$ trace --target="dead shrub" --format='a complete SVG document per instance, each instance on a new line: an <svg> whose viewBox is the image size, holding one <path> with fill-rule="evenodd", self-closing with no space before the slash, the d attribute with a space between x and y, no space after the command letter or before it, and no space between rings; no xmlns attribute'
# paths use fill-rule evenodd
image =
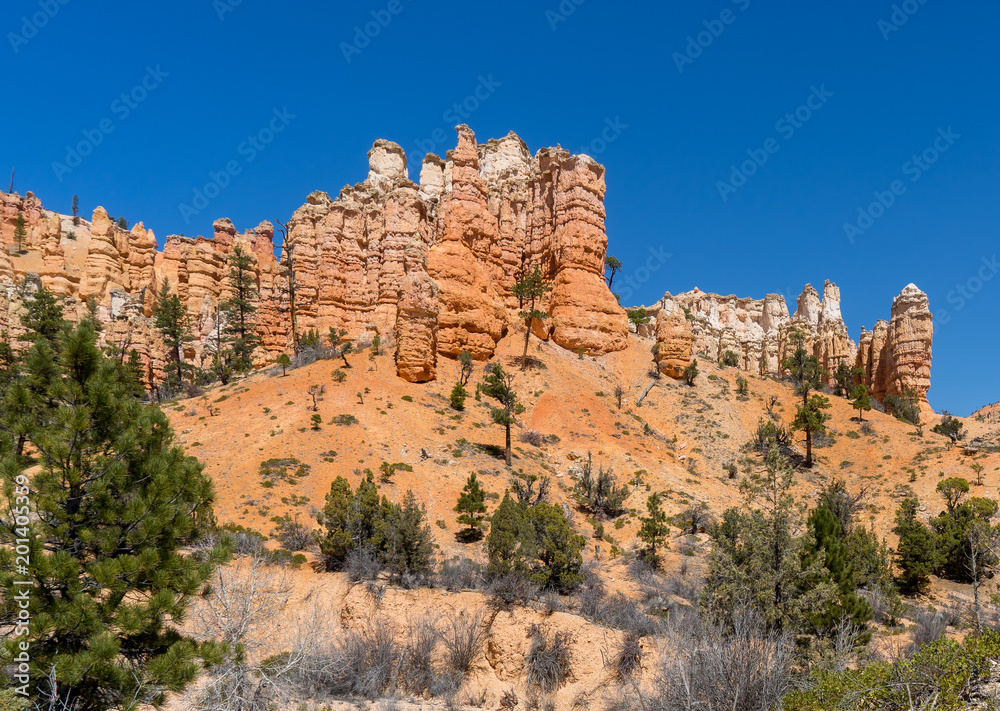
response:
<svg viewBox="0 0 1000 711"><path fill-rule="evenodd" d="M514 574L494 579L489 584L487 589L488 597L488 604L495 609L509 611L518 606L524 606L539 593L537 589L526 577Z"/></svg>
<svg viewBox="0 0 1000 711"><path fill-rule="evenodd" d="M557 632L551 635L536 626L532 630L532 644L526 660L528 685L546 693L554 691L561 687L570 675L572 658L570 643L570 636L568 632Z"/></svg>
<svg viewBox="0 0 1000 711"><path fill-rule="evenodd" d="M490 625L482 609L472 612L466 609L459 614L451 616L450 622L445 625L441 633L441 640L445 650L445 661L449 669L464 676L471 670L476 659L482 651L490 634Z"/></svg>
<svg viewBox="0 0 1000 711"><path fill-rule="evenodd" d="M439 641L440 632L437 627L437 621L435 617L425 616L410 622L403 658L401 679L406 689L416 695L428 693L435 682L437 676L433 666L433 657Z"/></svg>
<svg viewBox="0 0 1000 711"><path fill-rule="evenodd" d="M640 637L632 633L626 633L619 642L618 649L612 660L612 669L617 679L623 683L641 674L641 665L643 653L640 642Z"/></svg>
<svg viewBox="0 0 1000 711"><path fill-rule="evenodd" d="M486 584L484 571L481 565L466 557L453 557L442 562L436 577L437 585L451 591L462 590L483 590Z"/></svg>
<svg viewBox="0 0 1000 711"><path fill-rule="evenodd" d="M384 568L373 551L363 547L352 549L347 555L343 568L353 582L370 581L376 581Z"/></svg>
<svg viewBox="0 0 1000 711"><path fill-rule="evenodd" d="M544 443L545 439L542 434L534 430L527 430L519 435L519 440L532 446L539 447Z"/></svg>

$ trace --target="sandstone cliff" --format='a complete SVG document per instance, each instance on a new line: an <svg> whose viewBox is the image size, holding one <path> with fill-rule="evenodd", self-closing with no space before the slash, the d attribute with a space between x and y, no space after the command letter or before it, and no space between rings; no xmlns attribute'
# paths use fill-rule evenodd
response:
<svg viewBox="0 0 1000 711"><path fill-rule="evenodd" d="M458 126L458 146L443 159L430 155L424 160L418 185L408 178L406 155L397 144L378 139L369 153L369 174L363 182L343 188L337 198L315 191L288 221L288 240L280 262L275 256L274 229L270 221L240 235L229 219L216 220L212 238L170 235L159 253L155 235L141 223L125 231L101 207L75 227L69 217L45 210L35 195L0 194L0 329L15 333L27 275L64 298L68 318L80 319L90 304L104 324L107 344L139 350L154 381L163 375L163 349L151 319L164 279L186 306L193 339L185 348L185 360L199 367L208 366L219 345L220 305L229 292L228 259L237 243L250 255L259 294L257 325L262 344L253 355L258 366L293 348L288 256L292 254L298 331L344 329L352 340L380 334L384 343L396 343L399 376L415 381L433 379L437 354L455 357L466 349L477 359L490 359L501 337L521 328L512 288L519 275L538 266L554 287L541 306L553 316L538 333L566 348L595 355L627 347L627 318L603 281L605 249L604 168L587 156L573 156L560 148L543 149L533 156L514 133L480 146L468 126ZM18 214L24 216L27 234L20 255L11 251Z"/></svg>
<svg viewBox="0 0 1000 711"><path fill-rule="evenodd" d="M822 296L809 284L797 299L795 313L790 315L783 296L769 293L763 300L705 293L697 289L674 296L667 293L657 306L646 310L656 319L655 331L661 354L670 358L661 362L661 371L678 379L691 357L700 355L717 362L727 350L736 354L739 368L757 375L781 373L780 363L791 354L790 336L795 330L804 335L806 346L831 375L842 362L862 370L860 380L869 386L877 400L912 389L922 401L924 410L929 410L926 399L930 384L931 347L933 327L927 296L911 283L893 301L890 321L878 321L872 331L862 330L859 346L851 340L841 314L841 293L836 284L826 281Z"/></svg>

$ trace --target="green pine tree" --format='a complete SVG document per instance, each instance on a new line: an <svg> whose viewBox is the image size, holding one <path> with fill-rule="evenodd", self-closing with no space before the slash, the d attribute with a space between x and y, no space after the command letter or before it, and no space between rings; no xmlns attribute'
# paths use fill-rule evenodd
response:
<svg viewBox="0 0 1000 711"><path fill-rule="evenodd" d="M187 311L177 294L170 291L169 282L165 276L158 296L158 300L154 315L155 324L161 335L175 367L175 381L173 385L178 388L183 384L183 377L186 368L184 358L184 345L192 340L188 322Z"/></svg>
<svg viewBox="0 0 1000 711"><path fill-rule="evenodd" d="M461 379L460 381L463 387L468 384L469 379L473 372L474 362L471 354L467 351L463 351L458 355L458 360L461 366Z"/></svg>
<svg viewBox="0 0 1000 711"><path fill-rule="evenodd" d="M828 507L821 505L812 510L807 521L811 539L805 547L805 561L803 567L808 569L815 560L826 569L826 576L836 588L836 594L824 604L815 607L810 616L811 625L818 636L829 636L835 632L839 623L846 618L865 632L858 643L867 643L871 635L866 626L872 616L870 606L856 594L857 587L851 555L838 518Z"/></svg>
<svg viewBox="0 0 1000 711"><path fill-rule="evenodd" d="M500 403L500 407L491 408L491 415L494 423L505 427L506 433L505 459L508 466L512 464L511 435L511 427L516 421L516 416L524 412L524 407L519 401L516 393L513 388L513 375L506 373L499 363L495 363L489 369L479 389L482 393Z"/></svg>
<svg viewBox="0 0 1000 711"><path fill-rule="evenodd" d="M80 221L78 216L79 210L79 201L77 195L73 195L71 207L71 211L73 216L73 225L78 226Z"/></svg>
<svg viewBox="0 0 1000 711"><path fill-rule="evenodd" d="M792 424L793 428L806 433L806 457L804 465L807 469L813 466L812 448L812 437L825 431L825 423L830 417L822 411L829 408L829 400L821 395L811 396L812 391L822 387L827 374L818 361L817 356L808 354L805 348L805 337L800 331L794 331L790 338L791 343L796 346L794 353L782 362L782 367L789 372L796 385L796 393L801 396L802 400Z"/></svg>
<svg viewBox="0 0 1000 711"><path fill-rule="evenodd" d="M27 236L26 225L23 213L19 213L15 223L14 237L17 253L19 254L23 253L24 241Z"/></svg>
<svg viewBox="0 0 1000 711"><path fill-rule="evenodd" d="M610 276L607 277L608 288L611 289L613 281L615 275L623 269L623 263L614 256L608 255L605 258L605 271L610 272Z"/></svg>
<svg viewBox="0 0 1000 711"><path fill-rule="evenodd" d="M199 672L198 656L212 652L180 634L191 598L202 593L218 554L200 560L186 552L212 522L213 487L200 464L175 445L168 418L157 408L140 404L131 393L125 368L100 354L93 329L86 322L65 336L62 353L56 365L46 341L35 342L24 362L25 375L41 387L34 418L26 432L34 460L16 457L9 436L0 437L3 510L23 511L0 526L0 618L13 621L18 615L16 579L32 581L27 609L31 619L26 636L9 635L4 644L8 652L16 651L18 641L30 642L32 697L54 679L60 707L96 711L162 705L168 693L179 693ZM15 542L26 538L29 549L27 572L14 571ZM0 431L10 432L6 409Z"/></svg>
<svg viewBox="0 0 1000 711"><path fill-rule="evenodd" d="M485 502L487 493L479 484L476 472L472 472L468 478L465 486L458 499L454 511L458 513L457 521L467 527L460 535L467 540L477 540L482 537L485 517L487 510Z"/></svg>
<svg viewBox="0 0 1000 711"><path fill-rule="evenodd" d="M330 491L326 496L326 504L318 516L318 521L325 531L315 534L321 553L324 557L328 570L337 570L342 565L353 545L353 538L351 532L351 511L354 500L354 494L348 481L343 476L338 476L331 485Z"/></svg>
<svg viewBox="0 0 1000 711"><path fill-rule="evenodd" d="M647 559L654 563L658 560L659 551L669 548L668 534L669 530L666 513L662 510L662 499L658 493L652 493L647 500L647 517L639 517L640 527L637 536L644 544L644 553Z"/></svg>
<svg viewBox="0 0 1000 711"><path fill-rule="evenodd" d="M853 397L855 382L863 374L863 370L859 368L852 368L845 362L840 362L833 374L834 382L834 395L844 397Z"/></svg>
<svg viewBox="0 0 1000 711"><path fill-rule="evenodd" d="M54 293L43 286L37 289L33 294L26 295L24 303L24 313L21 318L21 323L27 332L21 337L21 341L36 343L41 339L47 342L54 352L58 353L60 349L60 340L64 331L68 326L63 310ZM22 287L22 292L27 290Z"/></svg>
<svg viewBox="0 0 1000 711"><path fill-rule="evenodd" d="M562 592L567 592L579 586L583 579L580 570L582 566L582 550L585 544L585 538L574 530L561 507L544 503L538 503L525 510L528 525L534 530L534 555L537 563L530 579L542 588L553 588Z"/></svg>
<svg viewBox="0 0 1000 711"><path fill-rule="evenodd" d="M528 359L527 355L531 333L532 321L537 320L542 320L550 318L549 314L540 308L540 301L552 288L551 283L543 277L540 267L536 265L531 272L522 276L513 286L512 293L519 300L521 307L519 314L525 325L525 336L522 360L522 371L528 367Z"/></svg>
<svg viewBox="0 0 1000 711"><path fill-rule="evenodd" d="M902 501L896 515L895 524L892 530L898 537L896 552L896 561L900 571L898 579L901 590L905 592L919 592L929 584L929 576L938 568L939 556L934 533L916 518L920 502L915 498L907 498Z"/></svg>
<svg viewBox="0 0 1000 711"><path fill-rule="evenodd" d="M858 384L850 391L851 395L852 403L853 408L859 411L859 417L860 421L864 421L863 412L872 410L873 402L870 393L870 389L866 386L862 384Z"/></svg>
<svg viewBox="0 0 1000 711"><path fill-rule="evenodd" d="M463 386L462 381L457 381L450 394L450 406L451 408L459 411L464 410L465 402L467 396L467 392Z"/></svg>
<svg viewBox="0 0 1000 711"><path fill-rule="evenodd" d="M290 357L285 353L280 353L275 360L276 364L282 368L282 376L284 377L286 374L287 368L292 365Z"/></svg>
<svg viewBox="0 0 1000 711"><path fill-rule="evenodd" d="M259 343L256 328L257 303L259 298L254 270L254 259L252 255L244 251L243 246L236 244L229 258L228 291L230 296L220 304L220 309L227 317L225 331L230 340L232 353L232 365L237 372L246 372L252 368L252 353Z"/></svg>
<svg viewBox="0 0 1000 711"><path fill-rule="evenodd" d="M390 513L383 521L383 531L379 558L394 576L401 578L407 575L425 577L433 571L433 539L430 527L427 523L425 510L418 504L412 491L407 491L402 503L393 505Z"/></svg>
<svg viewBox="0 0 1000 711"><path fill-rule="evenodd" d="M486 544L488 560L487 573L495 578L513 574L527 574L529 560L533 558L535 542L533 529L526 519L523 508L511 498L509 494L505 494L504 498L492 515L490 521L490 530Z"/></svg>

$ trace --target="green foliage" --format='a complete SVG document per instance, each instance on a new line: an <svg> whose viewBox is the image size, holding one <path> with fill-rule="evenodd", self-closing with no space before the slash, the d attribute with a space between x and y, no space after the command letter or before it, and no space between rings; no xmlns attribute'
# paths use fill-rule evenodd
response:
<svg viewBox="0 0 1000 711"><path fill-rule="evenodd" d="M897 512L893 532L899 538L896 550L896 561L900 571L898 582L902 592L919 592L929 584L929 577L938 567L939 558L934 533L916 518L920 502L915 498L907 498L902 501Z"/></svg>
<svg viewBox="0 0 1000 711"><path fill-rule="evenodd" d="M823 612L836 605L839 597L837 588L824 567L816 546L809 536L796 536L801 524L801 516L791 492L795 482L793 471L776 447L768 452L765 472L752 471L740 485L745 501L744 506L725 511L721 521L712 530L713 546L709 561L709 573L702 601L703 607L713 615L723 615L740 604L748 604L755 608L770 627L813 632ZM805 555L810 542L814 547L814 555Z"/></svg>
<svg viewBox="0 0 1000 711"><path fill-rule="evenodd" d="M320 431L322 423L322 416L317 413L311 416L311 429L315 431Z"/></svg>
<svg viewBox="0 0 1000 711"><path fill-rule="evenodd" d="M199 672L198 656L207 650L178 632L192 597L201 594L221 551L197 559L186 552L212 524L213 487L200 464L177 447L167 417L157 408L139 404L124 366L101 355L92 326L87 321L63 336L58 362L46 340L38 339L25 356L21 381L6 390L0 430L1 509L19 513L0 524L0 618L13 621L18 615L15 579L33 580L27 611L32 619L25 636L10 635L3 644L8 653L16 650L16 641L30 642L32 684L47 685L50 672L67 707L86 709L134 708L134 704L161 705L168 693L180 692ZM28 539L28 573L14 575L15 540ZM8 406L12 397L30 403L31 421L15 423L16 409ZM14 434L19 431L31 446L31 459L18 456Z"/></svg>
<svg viewBox="0 0 1000 711"><path fill-rule="evenodd" d="M468 351L463 351L458 355L458 360L461 366L461 383L463 386L467 385L473 371L474 363L472 356Z"/></svg>
<svg viewBox="0 0 1000 711"><path fill-rule="evenodd" d="M280 353L276 359L276 364L282 368L282 376L285 377L287 368L292 365L290 357L285 353Z"/></svg>
<svg viewBox="0 0 1000 711"><path fill-rule="evenodd" d="M970 486L968 481L961 477L950 477L939 481L936 487L936 491L944 498L947 507L948 513L953 513L963 497L968 494L970 490Z"/></svg>
<svg viewBox="0 0 1000 711"><path fill-rule="evenodd" d="M618 259L610 254L605 257L605 272L610 272L610 276L607 277L608 288L611 289L613 281L615 275L623 269L623 263Z"/></svg>
<svg viewBox="0 0 1000 711"><path fill-rule="evenodd" d="M652 320L645 308L639 307L633 308L627 309L627 314L630 322L638 327L638 326L647 324Z"/></svg>
<svg viewBox="0 0 1000 711"><path fill-rule="evenodd" d="M920 425L920 414L919 403L920 399L915 390L911 389L907 389L903 393L887 395L884 399L884 405L887 412L902 421L915 425Z"/></svg>
<svg viewBox="0 0 1000 711"><path fill-rule="evenodd" d="M483 382L478 387L479 392L497 401L501 406L491 408L491 415L494 423L505 427L506 437L505 457L507 465L511 465L512 458L511 451L511 427L516 421L516 415L524 413L524 407L518 400L517 394L513 388L514 375L506 373L499 363L495 363L488 369Z"/></svg>
<svg viewBox="0 0 1000 711"><path fill-rule="evenodd" d="M948 437L953 443L963 440L965 434L963 430L965 424L946 411L943 411L942 421L938 424L932 427L932 432Z"/></svg>
<svg viewBox="0 0 1000 711"><path fill-rule="evenodd" d="M852 393L854 390L856 380L860 378L864 371L859 368L852 368L845 362L840 362L833 374L834 382L834 395L841 397L853 397Z"/></svg>
<svg viewBox="0 0 1000 711"><path fill-rule="evenodd" d="M852 407L859 411L859 419L863 422L863 413L872 409L873 405L873 401L868 387L862 384L854 385L851 391Z"/></svg>
<svg viewBox="0 0 1000 711"><path fill-rule="evenodd" d="M989 676L993 661L1000 656L1000 634L990 631L979 637L968 636L962 643L947 639L940 639L920 647L912 657L903 657L891 662L885 661L872 662L855 669L836 670L826 669L814 672L802 688L793 690L784 697L781 708L785 711L853 711L857 709L933 709L937 711L955 711L966 708L969 690Z"/></svg>
<svg viewBox="0 0 1000 711"><path fill-rule="evenodd" d="M450 394L450 408L460 411L465 409L465 401L467 397L467 392L461 381L457 381Z"/></svg>
<svg viewBox="0 0 1000 711"><path fill-rule="evenodd" d="M736 390L739 397L744 398L748 397L749 393L749 385L747 379L742 376L737 376L736 383Z"/></svg>
<svg viewBox="0 0 1000 711"><path fill-rule="evenodd" d="M225 330L232 355L232 366L238 372L244 372L252 369L252 352L260 344L256 331L256 322L257 302L259 298L256 281L253 270L254 258L237 243L229 257L228 290L228 298L220 304L220 310L226 317Z"/></svg>
<svg viewBox="0 0 1000 711"><path fill-rule="evenodd" d="M484 524L487 508L485 504L487 493L479 484L476 472L472 472L468 478L465 486L458 499L454 511L459 514L457 521L467 527L462 533L462 537L468 540L477 540L482 537L482 529Z"/></svg>
<svg viewBox="0 0 1000 711"><path fill-rule="evenodd" d="M648 516L639 518L640 526L637 536L644 544L644 556L651 562L656 562L660 551L669 548L668 534L669 530L666 513L662 510L662 499L658 493L653 493L648 497L646 507Z"/></svg>
<svg viewBox="0 0 1000 711"><path fill-rule="evenodd" d="M730 350L726 350L720 359L719 363L721 368L730 367L739 367L739 358L737 354Z"/></svg>
<svg viewBox="0 0 1000 711"><path fill-rule="evenodd" d="M539 503L528 508L525 513L527 520L534 532L534 550L537 561L531 576L531 581L543 588L552 588L565 592L577 587L583 580L580 570L583 562L581 553L586 540L572 528L561 507L544 503Z"/></svg>
<svg viewBox="0 0 1000 711"><path fill-rule="evenodd" d="M524 321L525 331L524 349L522 359L522 370L526 369L528 364L527 354L531 332L532 321L548 319L550 315L539 308L539 302L552 288L551 283L543 277L540 267L536 265L530 273L522 275L512 288L512 293L519 301L521 305L520 318Z"/></svg>
<svg viewBox="0 0 1000 711"><path fill-rule="evenodd" d="M605 469L601 464L597 473L592 472L592 456L588 453L588 458L574 488L577 493L579 504L598 517L613 519L625 513L625 502L628 496L629 490L626 485L618 485L614 477L612 468Z"/></svg>
<svg viewBox="0 0 1000 711"><path fill-rule="evenodd" d="M972 542L970 536L975 532L981 530L988 533L991 526L991 520L997 515L998 505L996 501L976 496L958 504L957 496L947 510L931 520L931 526L935 535L939 567L936 572L943 577L964 583L973 582L970 567L970 558ZM979 554L977 575L981 579L985 573L997 564L997 557L990 546L986 546ZM960 483L965 480L959 480L955 483L957 492L963 491ZM939 483L940 492L940 485L953 480L949 479ZM966 483L965 492L969 491ZM952 489L951 485L945 489Z"/></svg>
<svg viewBox="0 0 1000 711"><path fill-rule="evenodd" d="M329 570L339 570L352 550L369 550L396 576L411 575L424 576L431 571L433 563L433 546L431 532L424 509L418 505L412 492L408 490L401 504L392 504L380 493L371 470L366 470L366 476L353 493L347 480L340 476L333 482L324 507L317 517L322 530L315 537Z"/></svg>
<svg viewBox="0 0 1000 711"><path fill-rule="evenodd" d="M831 407L828 398L817 394L809 397L797 410L796 415L791 424L793 429L806 433L806 444L807 448L804 466L811 467L813 463L812 452L812 439L813 435L825 432L826 428L825 424L831 416L823 411Z"/></svg>
<svg viewBox="0 0 1000 711"><path fill-rule="evenodd" d="M828 573L828 579L836 588L836 593L812 610L809 615L809 623L818 636L831 636L845 619L865 630L872 615L867 603L858 597L852 554L844 537L844 532L836 515L828 506L820 505L810 513L807 523L810 535L804 547L803 568L808 569L818 562ZM871 637L867 630L858 642L865 645Z"/></svg>
<svg viewBox="0 0 1000 711"><path fill-rule="evenodd" d="M487 573L492 577L499 578L511 575L528 577L539 586L564 591L571 590L581 583L582 550L586 540L574 530L560 507L543 503L525 506L515 501L506 493L504 499L491 518L491 529L487 541L488 566Z"/></svg>
<svg viewBox="0 0 1000 711"><path fill-rule="evenodd" d="M71 213L73 216L73 222L74 226L78 226L80 221L78 216L79 210L79 201L77 195L73 195L71 206Z"/></svg>
<svg viewBox="0 0 1000 711"><path fill-rule="evenodd" d="M16 249L19 254L23 252L23 246L24 240L27 236L26 225L23 213L18 213L18 214L15 224L14 237Z"/></svg>
<svg viewBox="0 0 1000 711"><path fill-rule="evenodd" d="M160 333L166 347L175 366L175 386L180 387L186 367L184 361L183 349L185 344L193 340L189 327L186 309L177 294L171 293L168 280L164 277L154 313L155 324Z"/></svg>
<svg viewBox="0 0 1000 711"><path fill-rule="evenodd" d="M684 380L687 385L693 386L699 373L697 359L692 359L691 363L684 369L683 374Z"/></svg>
<svg viewBox="0 0 1000 711"><path fill-rule="evenodd" d="M21 324L27 332L19 339L26 342L37 343L41 340L46 342L53 352L58 354L61 348L61 337L69 325L63 314L63 310L54 293L44 287L41 287L30 296L25 293L24 313L21 317Z"/></svg>
<svg viewBox="0 0 1000 711"><path fill-rule="evenodd" d="M528 573L528 562L534 555L534 533L524 514L524 509L506 493L504 498L492 515L490 521L490 530L486 544L488 560L487 572L491 577L498 578L513 574L520 575Z"/></svg>

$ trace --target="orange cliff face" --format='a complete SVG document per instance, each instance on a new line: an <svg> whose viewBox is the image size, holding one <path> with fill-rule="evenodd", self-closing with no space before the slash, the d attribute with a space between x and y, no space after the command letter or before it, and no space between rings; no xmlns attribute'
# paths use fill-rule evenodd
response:
<svg viewBox="0 0 1000 711"><path fill-rule="evenodd" d="M564 347L597 355L627 347L627 317L605 284L602 269L608 241L604 229L604 168L587 156L573 156L561 149L543 149L533 157L516 134L480 146L468 126L459 126L457 148L444 159L428 155L417 185L408 179L405 154L397 144L379 139L369 153L369 174L364 182L344 188L336 200L318 191L289 220L288 247L292 254L298 331L344 329L350 339L366 339L378 333L387 347L396 347L399 376L416 382L435 378L437 354L454 357L466 349L478 359L491 358L501 337L522 328L512 288L521 274L538 266L554 287L541 306L553 316L536 332ZM193 338L185 348L186 361L200 367L209 366L218 344L221 305L229 291L228 259L237 244L250 254L259 294L257 324L261 342L253 361L261 367L292 347L289 269L275 257L274 228L268 221L240 235L228 219L217 220L212 238L169 236L160 252L154 234L140 223L125 231L99 207L88 222L45 210L35 195L0 194L0 331L17 332L24 293L42 284L63 298L67 318L79 321L92 305L103 324L105 344L141 352L152 382L162 377L166 356L151 316L164 279L186 306ZM19 255L12 250L17 215L24 215L28 234Z"/></svg>

